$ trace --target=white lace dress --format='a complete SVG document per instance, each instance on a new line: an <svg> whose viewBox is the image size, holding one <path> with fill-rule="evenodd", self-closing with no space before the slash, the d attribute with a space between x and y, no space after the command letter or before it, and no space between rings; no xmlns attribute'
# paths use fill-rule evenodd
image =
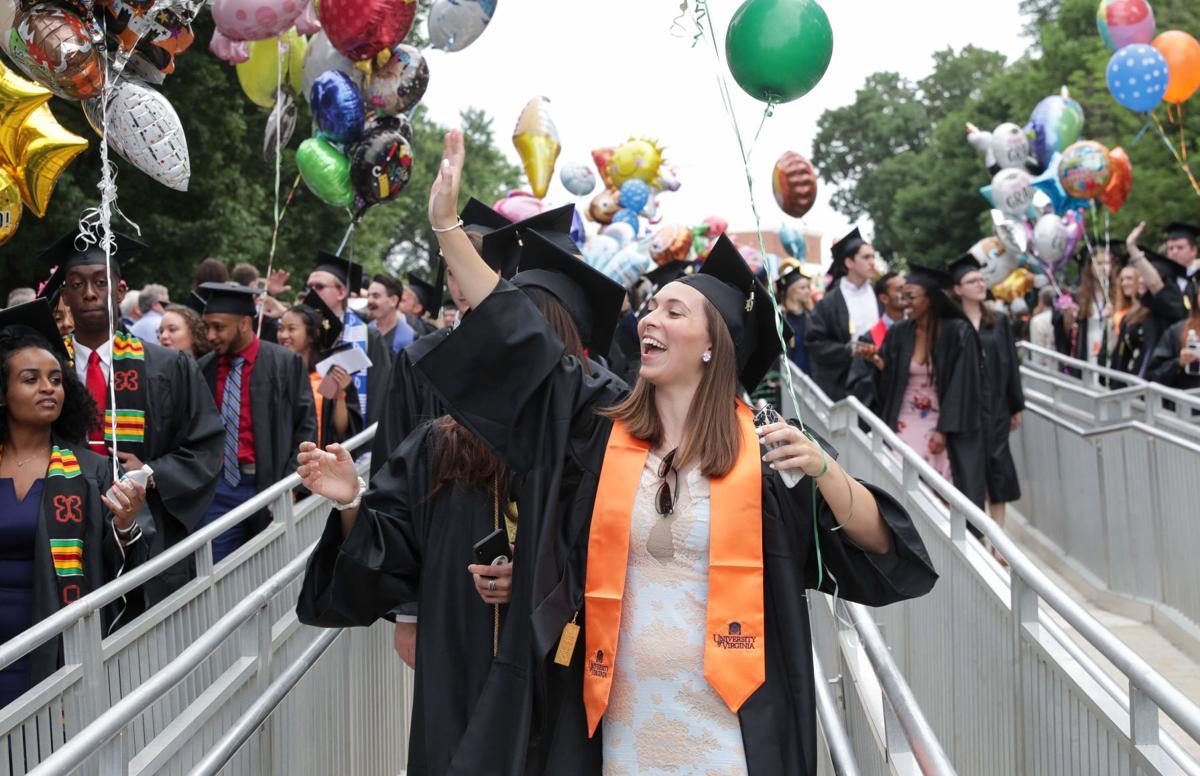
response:
<svg viewBox="0 0 1200 776"><path fill-rule="evenodd" d="M680 474L678 499L672 516L660 517L655 508L660 459L651 453L642 474L632 516L631 538L615 675L603 724L603 776L743 776L747 773L740 723L703 676L709 555L710 484L695 468ZM674 494L677 482L673 473L667 476Z"/></svg>

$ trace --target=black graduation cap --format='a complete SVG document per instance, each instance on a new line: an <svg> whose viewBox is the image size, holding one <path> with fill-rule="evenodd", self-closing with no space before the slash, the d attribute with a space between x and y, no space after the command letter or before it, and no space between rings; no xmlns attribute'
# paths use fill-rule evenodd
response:
<svg viewBox="0 0 1200 776"><path fill-rule="evenodd" d="M182 304L191 309L199 315L203 315L207 299L193 290Z"/></svg>
<svg viewBox="0 0 1200 776"><path fill-rule="evenodd" d="M950 297L948 291L954 284L954 277L949 273L939 268L917 265L912 265L905 277L907 283L922 287L927 293L934 311L941 318L964 318L965 314L956 302Z"/></svg>
<svg viewBox="0 0 1200 776"><path fill-rule="evenodd" d="M853 230L832 245L832 254L833 260L830 272L835 280L846 274L844 260L855 255L861 246L868 243L864 240L857 225Z"/></svg>
<svg viewBox="0 0 1200 776"><path fill-rule="evenodd" d="M257 315L256 297L265 292L261 289L244 286L234 283L225 283L209 282L201 285L200 289L206 292L206 301L203 314L229 314L253 317Z"/></svg>
<svg viewBox="0 0 1200 776"><path fill-rule="evenodd" d="M348 258L343 257L324 251L319 251L312 271L323 271L334 275L350 293L361 289L364 275L363 266Z"/></svg>
<svg viewBox="0 0 1200 776"><path fill-rule="evenodd" d="M982 269L982 265L971 253L966 253L951 262L946 266L953 284L959 284L965 276L971 273Z"/></svg>
<svg viewBox="0 0 1200 776"><path fill-rule="evenodd" d="M1167 237L1169 240L1180 239L1188 239L1195 245L1200 239L1200 227L1181 222L1172 222L1166 226Z"/></svg>
<svg viewBox="0 0 1200 776"><path fill-rule="evenodd" d="M485 236L505 227L512 225L512 221L492 208L472 197L460 213L460 217L464 224L464 230L473 231Z"/></svg>
<svg viewBox="0 0 1200 776"><path fill-rule="evenodd" d="M0 335L31 334L45 340L49 348L64 359L68 358L68 352L53 316L50 305L45 298L39 298L32 301L6 309L0 310Z"/></svg>
<svg viewBox="0 0 1200 776"><path fill-rule="evenodd" d="M87 265L104 265L106 261L104 246L91 237L82 235L77 227L57 240L39 254L37 262L46 266L56 268L38 296L50 299L62 286L68 271L75 267ZM121 278L121 262L126 262L148 247L144 244L119 232L113 232L112 252L109 258L114 277Z"/></svg>
<svg viewBox="0 0 1200 776"><path fill-rule="evenodd" d="M736 351L740 383L748 391L753 391L772 368L783 350L775 328L778 316L767 292L727 235L721 235L698 272L677 281L698 290L717 310L728 329ZM790 339L792 335L790 328L784 322L784 339Z"/></svg>
<svg viewBox="0 0 1200 776"><path fill-rule="evenodd" d="M537 287L552 295L570 315L585 347L591 354L607 357L625 297L625 291L622 286L590 266L578 256L539 231L530 230L525 234L520 269L511 281L519 288Z"/></svg>
<svg viewBox="0 0 1200 776"><path fill-rule="evenodd" d="M653 288L657 289L672 281L690 274L694 267L693 261L679 260L665 263L644 274L645 279L649 281Z"/></svg>
<svg viewBox="0 0 1200 776"><path fill-rule="evenodd" d="M301 302L301 306L309 308L315 315L318 322L319 340L315 345L317 350L328 350L332 348L342 333L344 326L342 322L334 312L329 308L316 291L310 289Z"/></svg>
<svg viewBox="0 0 1200 776"><path fill-rule="evenodd" d="M787 292L790 287L797 282L803 279L807 279L811 280L811 276L799 265L794 264L790 264L784 267L776 283L776 289L777 295L781 298L786 297Z"/></svg>
<svg viewBox="0 0 1200 776"><path fill-rule="evenodd" d="M406 277L408 286L419 299L426 313L433 315L437 313L438 307L436 301L440 294L440 290L434 288L434 286L413 273L408 273Z"/></svg>
<svg viewBox="0 0 1200 776"><path fill-rule="evenodd" d="M520 271L523 267L521 259L521 248L526 235L535 229L545 239L559 246L563 251L577 255L580 251L569 236L574 216L574 205L567 204L498 229L483 237L484 258L487 263L507 278L512 276L503 274L509 270Z"/></svg>

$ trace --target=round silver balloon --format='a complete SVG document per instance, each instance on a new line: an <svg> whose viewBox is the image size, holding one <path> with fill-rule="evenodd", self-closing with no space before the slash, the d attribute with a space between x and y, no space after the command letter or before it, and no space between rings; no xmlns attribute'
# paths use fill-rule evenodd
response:
<svg viewBox="0 0 1200 776"><path fill-rule="evenodd" d="M94 129L105 138L112 150L135 167L163 185L178 191L186 191L190 178L190 161L185 134L177 114L167 98L144 83L125 77L113 86L107 109L108 132L104 132L100 98L84 101L84 113Z"/></svg>
<svg viewBox="0 0 1200 776"><path fill-rule="evenodd" d="M274 163L276 155L277 141L279 149L287 147L293 135L297 121L297 109L293 98L285 91L270 113L264 133L263 155L265 160L270 163Z"/></svg>
<svg viewBox="0 0 1200 776"><path fill-rule="evenodd" d="M354 62L337 51L329 40L326 34L322 31L311 39L305 53L302 71L302 86L305 99L309 98L313 84L318 77L329 70L336 70L347 75L359 90L363 89L365 81L365 74L356 67Z"/></svg>
<svg viewBox="0 0 1200 776"><path fill-rule="evenodd" d="M460 50L471 44L479 37L490 22L495 11L497 0L434 0L429 12L428 19L429 39L434 48L452 52Z"/></svg>

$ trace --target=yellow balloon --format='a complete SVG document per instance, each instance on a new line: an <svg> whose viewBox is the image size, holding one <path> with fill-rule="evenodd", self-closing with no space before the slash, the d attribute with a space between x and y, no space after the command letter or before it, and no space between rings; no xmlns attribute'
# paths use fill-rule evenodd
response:
<svg viewBox="0 0 1200 776"><path fill-rule="evenodd" d="M1010 302L1029 293L1034 288L1034 274L1025 268L1019 267L1011 272L1008 277L1000 283L995 285L992 290L995 298L1006 303Z"/></svg>
<svg viewBox="0 0 1200 776"><path fill-rule="evenodd" d="M19 135L21 154L16 170L22 200L39 218L45 215L55 186L60 175L70 162L87 148L87 141L63 128L55 119L48 106L43 105L33 112L22 126Z"/></svg>
<svg viewBox="0 0 1200 776"><path fill-rule="evenodd" d="M544 198L552 179L555 165L561 149L557 130L548 112L549 101L543 97L535 97L527 103L518 120L513 136L513 143L523 163L533 194L539 199Z"/></svg>
<svg viewBox="0 0 1200 776"><path fill-rule="evenodd" d="M609 164L608 172L614 188L618 188L629 179L640 179L652 185L658 177L659 168L663 161L662 152L654 141L632 138L615 151Z"/></svg>
<svg viewBox="0 0 1200 776"><path fill-rule="evenodd" d="M15 233L20 223L22 208L20 188L15 177L10 170L0 167L0 244L7 242Z"/></svg>
<svg viewBox="0 0 1200 776"><path fill-rule="evenodd" d="M268 108L274 107L280 69L278 38L250 41L248 45L249 59L235 66L239 82L248 98L257 105ZM292 28L282 36L289 50L284 55L282 70L285 80L298 94L301 89L301 73L307 40Z"/></svg>
<svg viewBox="0 0 1200 776"><path fill-rule="evenodd" d="M12 162L20 159L19 135L21 126L32 112L49 101L52 95L49 90L33 82L22 78L0 62L0 152Z"/></svg>

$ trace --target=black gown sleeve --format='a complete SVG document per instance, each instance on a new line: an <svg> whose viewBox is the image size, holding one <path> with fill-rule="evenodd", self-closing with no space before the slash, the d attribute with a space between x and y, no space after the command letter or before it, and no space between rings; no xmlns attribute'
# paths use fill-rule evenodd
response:
<svg viewBox="0 0 1200 776"><path fill-rule="evenodd" d="M1170 327L1160 338L1150 358L1146 376L1150 380L1168 386L1173 386L1180 374L1181 370L1179 360L1182 349L1182 335L1184 323L1180 322Z"/></svg>
<svg viewBox="0 0 1200 776"><path fill-rule="evenodd" d="M317 429L314 400L310 381L304 360L298 355L288 352L289 357L286 362L286 378L292 386L291 393L295 398L290 421L291 431L291 443L286 452L286 463L282 471L285 476L296 471L298 464L297 458L300 444L306 441L316 441Z"/></svg>
<svg viewBox="0 0 1200 776"><path fill-rule="evenodd" d="M224 432L213 397L193 359L180 351L164 351L173 357L169 367L173 418L159 426L165 428L177 423L180 432L162 455L145 461L154 471L155 497L161 500L167 512L190 532L204 515L212 500L221 466Z"/></svg>
<svg viewBox="0 0 1200 776"><path fill-rule="evenodd" d="M567 425L584 432L583 424L595 423L594 405L614 396L613 376L604 369L594 376L574 356L564 356L564 346L526 295L503 279L493 292L463 320L459 328L413 362L452 417L482 440L517 473L528 472L544 449L548 427Z"/></svg>
<svg viewBox="0 0 1200 776"><path fill-rule="evenodd" d="M1157 292L1147 292L1143 297L1143 304L1149 307L1154 316L1170 325L1188 317L1188 311L1183 293L1179 288L1173 275L1169 276L1163 276L1163 287Z"/></svg>
<svg viewBox="0 0 1200 776"><path fill-rule="evenodd" d="M365 426L377 421L382 417L391 369L392 353L389 345L377 329L368 326L367 353L373 365L368 369L368 395L367 400Z"/></svg>
<svg viewBox="0 0 1200 776"><path fill-rule="evenodd" d="M448 335L450 331L439 331L437 334L417 339L393 357L385 402L386 411L381 414L372 448L371 474L375 474L387 461L393 452L421 422L445 415L444 409L431 393L412 365L414 359L430 349L441 339Z"/></svg>
<svg viewBox="0 0 1200 776"><path fill-rule="evenodd" d="M427 472L431 456L428 447L429 427L422 427L405 440L373 478L350 533L342 540L339 512L331 511L324 531L308 563L297 606L298 618L305 624L327 627L366 626L387 615L399 605L417 601L424 540L421 511L428 484Z"/></svg>
<svg viewBox="0 0 1200 776"><path fill-rule="evenodd" d="M873 409L877 406L875 402L879 372L873 362L861 356L851 358L847 381L847 394L856 397L865 405ZM862 342L873 345L873 340L869 333L857 338Z"/></svg>
<svg viewBox="0 0 1200 776"><path fill-rule="evenodd" d="M804 344L809 354L810 362L816 362L825 370L831 374L842 374L849 364L851 356L850 350L842 340L837 329L837 320L834 314L833 305L842 303L839 297L827 297L817 304L810 316L809 325L805 335Z"/></svg>
<svg viewBox="0 0 1200 776"><path fill-rule="evenodd" d="M942 321L942 329L935 347L935 354L940 357L935 364L939 398L939 413L936 431L949 434L978 432L981 428L982 387L981 380L981 364L979 338L969 322L958 319Z"/></svg>
<svg viewBox="0 0 1200 776"><path fill-rule="evenodd" d="M1003 315L997 315L997 335L1001 337L1000 345L1005 356L1004 363L1006 378L1005 391L1010 415L1014 415L1024 409L1025 403L1020 372L1020 359L1016 349L1016 345L1009 319Z"/></svg>

